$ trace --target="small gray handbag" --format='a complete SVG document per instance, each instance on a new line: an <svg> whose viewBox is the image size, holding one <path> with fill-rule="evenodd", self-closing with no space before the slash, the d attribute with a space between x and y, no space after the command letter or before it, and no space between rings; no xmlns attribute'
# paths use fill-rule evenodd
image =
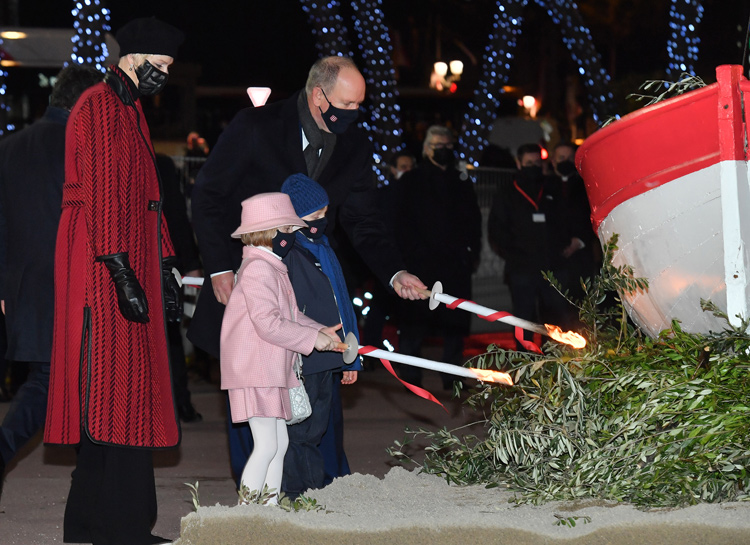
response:
<svg viewBox="0 0 750 545"><path fill-rule="evenodd" d="M288 389L290 398L292 415L290 419L286 421L287 425L293 425L303 421L312 414L312 410L308 395L304 386L304 379L301 375L302 362L301 355L297 354L294 366L294 370L300 384L296 387Z"/></svg>

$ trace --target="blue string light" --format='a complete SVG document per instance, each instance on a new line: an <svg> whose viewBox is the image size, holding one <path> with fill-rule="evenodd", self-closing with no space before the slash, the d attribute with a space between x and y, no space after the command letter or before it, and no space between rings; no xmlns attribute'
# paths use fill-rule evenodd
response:
<svg viewBox="0 0 750 545"><path fill-rule="evenodd" d="M102 72L106 71L105 62L109 54L106 43L106 33L112 29L109 24L110 18L110 10L102 6L102 2L98 0L86 0L82 2L77 2L72 10L72 14L75 19L73 25L75 32L71 40L73 44L73 50L71 56L71 62L76 64L89 64ZM65 62L66 67L70 62Z"/></svg>
<svg viewBox="0 0 750 545"><path fill-rule="evenodd" d="M364 63L363 72L366 80L369 100L369 122L362 122L374 147L374 169L379 185L386 184L386 161L390 153L395 153L404 148L399 110L395 71L392 59L393 50L388 29L384 22L381 0L354 0L352 4L355 15L354 27L357 34L359 49Z"/></svg>
<svg viewBox="0 0 750 545"><path fill-rule="evenodd" d="M488 137L495 119L500 97L507 82L513 54L521 29L523 8L527 6L529 0L498 0L491 34L484 54L481 79L465 116L459 141L461 145L460 157L476 167L481 153L488 145ZM598 122L608 114L613 106L613 95L608 89L610 77L601 65L601 59L594 47L589 29L584 25L575 2L570 0L536 0L537 4L544 8L555 24L560 27L564 44L571 54L586 88L589 100L592 107L594 120Z"/></svg>
<svg viewBox="0 0 750 545"><path fill-rule="evenodd" d="M669 60L666 72L668 77L673 81L677 81L683 73L695 75L693 62L697 62L700 40L696 32L703 16L704 10L701 0L671 0L669 15L670 19L669 23L670 35L667 41L667 49Z"/></svg>
<svg viewBox="0 0 750 545"><path fill-rule="evenodd" d="M8 73L4 68L0 67L0 118L3 121L0 125L0 136L4 135L15 130L15 125L6 122L9 120L10 106L6 101L7 91L7 84L6 84ZM0 46L4 43L4 39L0 38Z"/></svg>
<svg viewBox="0 0 750 545"><path fill-rule="evenodd" d="M340 2L336 0L300 0L304 11L308 16L308 20L317 39L316 46L320 57L334 55L351 57L352 53L347 31L347 26L340 12Z"/></svg>

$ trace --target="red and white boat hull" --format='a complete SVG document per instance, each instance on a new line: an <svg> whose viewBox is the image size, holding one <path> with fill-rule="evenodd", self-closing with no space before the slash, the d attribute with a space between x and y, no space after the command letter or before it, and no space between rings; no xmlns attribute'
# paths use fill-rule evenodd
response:
<svg viewBox="0 0 750 545"><path fill-rule="evenodd" d="M750 181L748 177L745 112L750 111L746 96L750 96L750 83L744 78L739 66L722 66L717 69L717 83L640 110L598 131L582 145L576 157L576 163L586 183L592 210L592 223L603 244L615 233L620 236L614 264L631 264L636 276L649 279L649 291L624 295L623 301L633 320L649 335L655 336L677 318L685 331L703 333L725 329L726 323L700 308L701 299L710 300L727 313L735 325L748 316L749 283L746 273L750 268Z"/></svg>

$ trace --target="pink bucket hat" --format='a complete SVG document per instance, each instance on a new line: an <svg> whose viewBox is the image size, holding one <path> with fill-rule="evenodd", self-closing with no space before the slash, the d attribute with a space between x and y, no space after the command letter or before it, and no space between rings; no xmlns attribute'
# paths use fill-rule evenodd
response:
<svg viewBox="0 0 750 545"><path fill-rule="evenodd" d="M294 208L288 195L278 192L272 193L262 193L242 201L241 225L231 234L231 238L239 238L242 234L270 229L290 225L300 228L308 226L296 214Z"/></svg>

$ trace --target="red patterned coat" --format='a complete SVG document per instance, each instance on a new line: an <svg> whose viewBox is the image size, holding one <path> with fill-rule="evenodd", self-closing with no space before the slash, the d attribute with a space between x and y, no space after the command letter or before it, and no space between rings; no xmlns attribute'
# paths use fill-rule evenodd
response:
<svg viewBox="0 0 750 545"><path fill-rule="evenodd" d="M172 447L179 443L180 431L172 396L162 292L161 259L174 253L161 212L161 190L147 126L139 100L134 100L132 82L116 67L111 67L104 81L86 91L71 112L66 131L66 173L63 191L63 205L56 246L55 267L55 319L45 443L77 444L83 428L94 442L139 447ZM147 297L150 321L146 324L127 321L119 311L114 285L104 264L94 260L97 256L113 254L124 251Z"/></svg>

